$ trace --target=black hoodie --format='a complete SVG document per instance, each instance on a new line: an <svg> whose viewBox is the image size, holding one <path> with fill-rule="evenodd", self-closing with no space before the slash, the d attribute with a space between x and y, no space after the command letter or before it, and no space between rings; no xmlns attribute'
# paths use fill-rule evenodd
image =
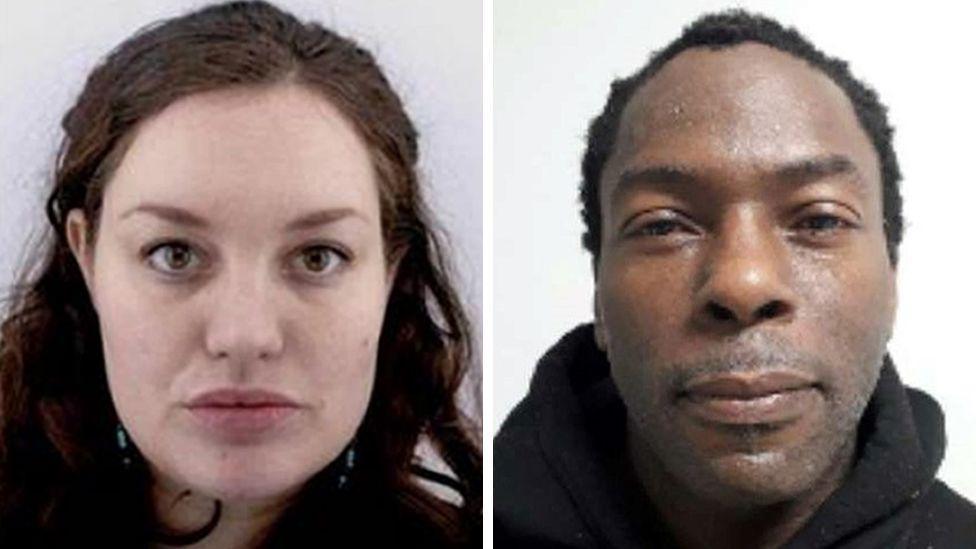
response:
<svg viewBox="0 0 976 549"><path fill-rule="evenodd" d="M662 548L675 546L623 460L625 410L610 376L606 356L594 343L592 325L585 325L569 333L540 360L527 395L508 417L494 441L494 536L496 548L574 548L609 547L618 548ZM945 441L942 413L937 403L925 393L903 386L891 362L887 358L876 389L860 423L857 460L842 485L830 496L784 548L976 549L976 507L934 477L944 455Z"/></svg>

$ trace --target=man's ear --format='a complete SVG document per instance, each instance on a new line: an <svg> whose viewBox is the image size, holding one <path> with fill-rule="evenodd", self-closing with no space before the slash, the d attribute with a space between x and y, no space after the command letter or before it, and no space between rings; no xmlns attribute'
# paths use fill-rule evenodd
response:
<svg viewBox="0 0 976 549"><path fill-rule="evenodd" d="M886 343L889 342L893 334L894 326L897 318L898 304L898 293L897 288L898 284L897 269L892 267L891 277L889 287L889 295L887 296L889 309L890 324Z"/></svg>
<svg viewBox="0 0 976 549"><path fill-rule="evenodd" d="M93 248L88 241L87 236L89 228L89 223L81 209L73 209L69 213L65 223L65 230L69 246L74 257L79 266L90 295L93 295Z"/></svg>
<svg viewBox="0 0 976 549"><path fill-rule="evenodd" d="M595 340L598 347L606 353L607 347L607 341L602 304L600 298L599 290L598 289L594 291L593 305L594 307L594 328Z"/></svg>

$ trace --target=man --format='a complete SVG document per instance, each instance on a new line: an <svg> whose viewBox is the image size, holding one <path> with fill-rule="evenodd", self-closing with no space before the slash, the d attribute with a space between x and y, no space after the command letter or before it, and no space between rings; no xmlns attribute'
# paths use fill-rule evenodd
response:
<svg viewBox="0 0 976 549"><path fill-rule="evenodd" d="M495 538L497 547L849 548L976 547L976 507L934 478L945 449L940 407L926 394L904 387L885 352L895 317L897 252L902 233L900 176L885 110L874 92L852 77L845 63L825 56L796 32L765 18L736 11L701 18L632 77L615 83L603 113L593 121L583 162L584 245L593 254L595 322L568 333L539 363L528 395L508 418L495 440Z"/></svg>

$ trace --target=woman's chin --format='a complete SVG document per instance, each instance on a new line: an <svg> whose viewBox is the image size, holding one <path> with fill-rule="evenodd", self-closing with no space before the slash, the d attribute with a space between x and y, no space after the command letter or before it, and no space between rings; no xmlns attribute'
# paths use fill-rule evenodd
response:
<svg viewBox="0 0 976 549"><path fill-rule="evenodd" d="M178 487L221 500L225 503L277 499L295 492L327 464L300 460L293 454L286 456L272 455L268 452L219 452L214 455L199 454L195 459L169 464L164 475L173 479Z"/></svg>
<svg viewBox="0 0 976 549"><path fill-rule="evenodd" d="M241 478L237 476L214 476L209 478L187 479L187 485L196 492L221 501L226 505L252 503L267 501L274 501L289 497L297 493L307 479L303 477L298 479L286 478L279 474L273 475L256 475L250 478Z"/></svg>

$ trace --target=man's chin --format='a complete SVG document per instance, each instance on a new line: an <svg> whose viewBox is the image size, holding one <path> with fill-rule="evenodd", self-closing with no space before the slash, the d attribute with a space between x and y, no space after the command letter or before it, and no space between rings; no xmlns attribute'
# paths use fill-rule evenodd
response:
<svg viewBox="0 0 976 549"><path fill-rule="evenodd" d="M812 489L829 474L844 441L830 427L823 400L815 397L803 411L780 423L766 424L737 424L731 421L723 423L707 421L680 408L673 418L673 439L684 440L683 449L657 447L670 455L664 461L672 476L703 498L741 508L771 505L795 499Z"/></svg>
<svg viewBox="0 0 976 549"><path fill-rule="evenodd" d="M795 500L812 489L824 472L821 465L798 457L781 450L769 450L753 453L735 453L713 458L704 466L708 471L698 477L691 488L703 498L724 506L741 510L758 507L765 507Z"/></svg>
<svg viewBox="0 0 976 549"><path fill-rule="evenodd" d="M854 429L845 429L843 421L832 420L823 400L815 400L807 411L783 423L761 424L707 421L678 407L657 416L666 420L642 425L636 422L628 423L634 459L641 459L641 447L645 458L651 456L652 466L645 471L658 478L651 483L663 482L697 500L726 508L734 512L745 512L801 499L841 479L849 462L849 452L853 451ZM654 433L649 440L642 437L646 433Z"/></svg>

